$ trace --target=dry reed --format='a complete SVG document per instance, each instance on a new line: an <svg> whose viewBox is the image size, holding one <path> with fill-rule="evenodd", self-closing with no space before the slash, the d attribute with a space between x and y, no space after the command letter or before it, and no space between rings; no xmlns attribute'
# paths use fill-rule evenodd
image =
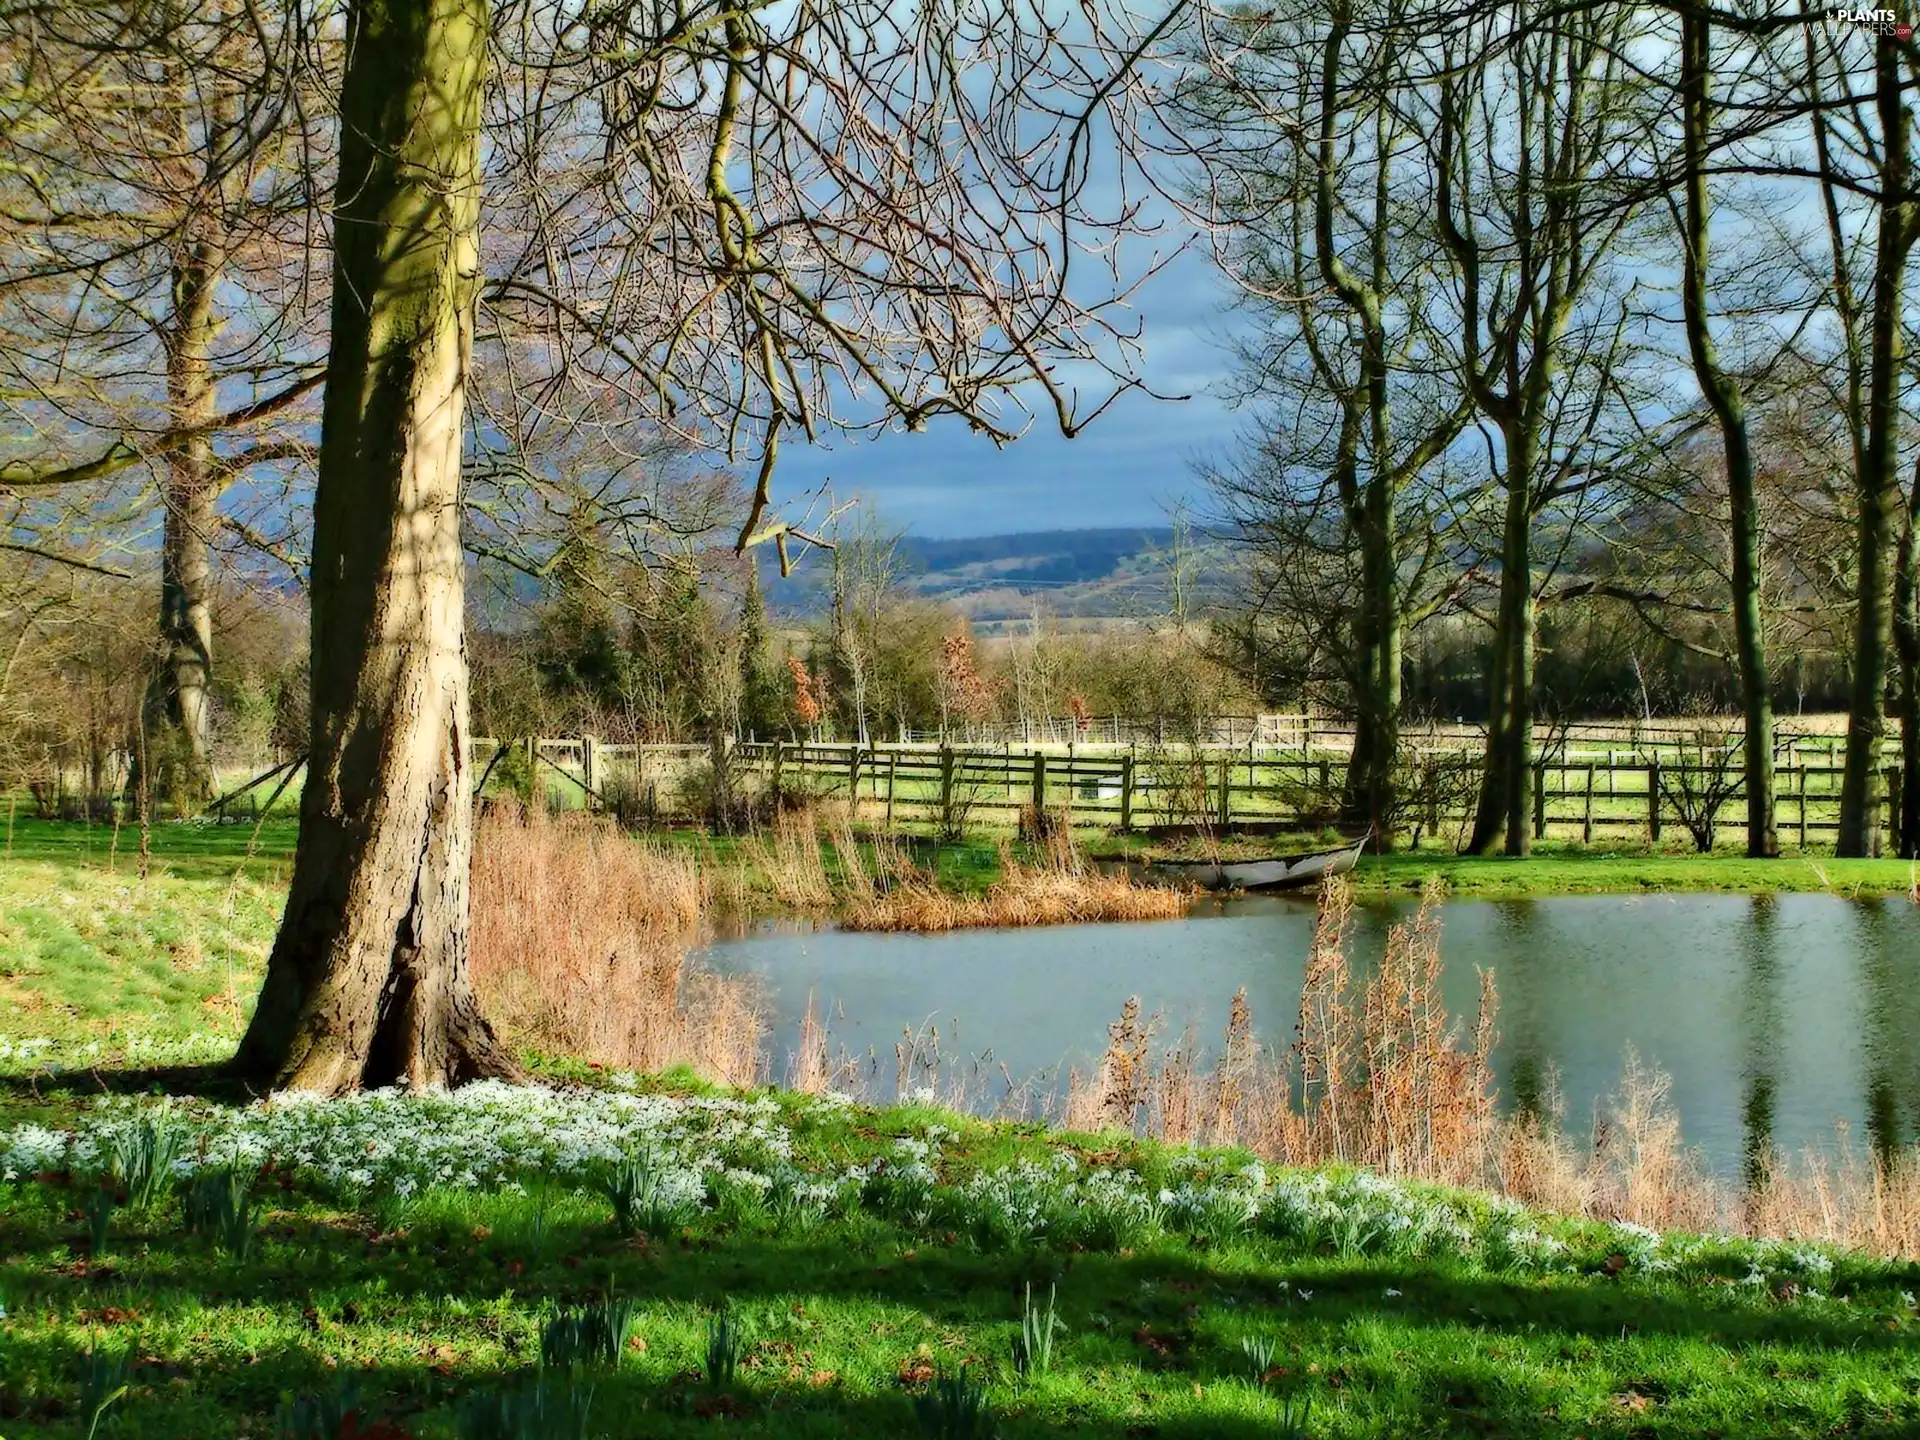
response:
<svg viewBox="0 0 1920 1440"><path fill-rule="evenodd" d="M1011 928L1093 922L1140 921L1176 918L1187 914L1192 898L1184 890L1135 884L1126 876L1101 873L1085 862L1066 826L1049 831L1041 860L1023 863L1003 844L1000 853L1002 877L980 894L956 894L942 888L931 875L907 867L896 870L876 893L853 898L841 924L849 930L935 932L991 927Z"/></svg>
<svg viewBox="0 0 1920 1440"><path fill-rule="evenodd" d="M1893 1256L1920 1257L1920 1151L1890 1154L1860 1148L1843 1130L1834 1149L1761 1157L1745 1189L1709 1175L1683 1141L1667 1077L1629 1052L1620 1089L1601 1109L1585 1142L1570 1136L1555 1088L1531 1114L1499 1115L1489 1063L1498 995L1483 971L1477 1024L1467 1033L1442 1003L1438 893L1430 889L1413 921L1394 927L1378 968L1358 978L1350 954L1351 891L1338 881L1323 889L1291 1047L1262 1049L1244 990L1235 996L1219 1057L1204 1071L1191 1034L1156 1054L1159 1019L1128 998L1093 1075L1071 1074L1057 1116L1074 1129L1121 1128L1168 1141L1243 1145L1284 1164L1359 1164L1397 1177L1487 1189L1547 1212L1675 1228L1838 1243ZM765 1078L764 1026L752 985L691 967L687 957L712 894L711 865L645 848L600 821L493 808L480 822L473 881L473 968L491 1011L528 1044L649 1071L683 1063L725 1084L751 1085ZM825 816L835 865L829 870L815 814L784 815L752 855L783 902L812 908L851 898L853 929L928 929L1184 914L1188 897L1090 873L1068 838L1053 840L1043 861L1025 864L1005 855L1006 877L981 897L945 896L894 844L855 841L849 814ZM937 1030L925 1026L896 1045L895 1093L935 1088L946 1103L979 1109L992 1080L976 1065L961 1074ZM787 1079L799 1091L858 1093L875 1079L875 1058L832 1054L828 1029L810 999ZM1003 1074L1001 1113L1030 1110L1034 1093Z"/></svg>
<svg viewBox="0 0 1920 1440"><path fill-rule="evenodd" d="M1499 1115L1490 1064L1497 999L1490 974L1481 972L1479 1020L1468 1035L1442 1004L1437 892L1430 889L1413 921L1394 927L1377 970L1357 984L1349 952L1350 891L1336 882L1324 889L1303 987L1296 1042L1284 1052L1260 1050L1244 992L1235 996L1219 1060L1203 1074L1190 1036L1163 1053L1149 1053L1157 1017L1143 1018L1138 998L1128 998L1093 1076L1070 1075L1061 1116L1069 1128L1119 1128L1167 1141L1243 1145L1278 1162L1302 1165L1355 1164L1397 1177L1491 1190L1539 1210L1665 1228L1844 1244L1891 1256L1920 1256L1920 1150L1894 1155L1863 1152L1843 1130L1834 1149L1766 1158L1756 1184L1744 1188L1709 1174L1683 1140L1668 1077L1629 1051L1619 1091L1603 1105L1585 1145L1568 1135L1558 1094L1552 1088L1536 1114Z"/></svg>
<svg viewBox="0 0 1920 1440"><path fill-rule="evenodd" d="M699 969L688 960L709 896L700 869L690 861L637 844L607 821L495 805L480 818L472 880L472 967L489 1011L517 1038L537 1048L651 1072L683 1064L723 1084L750 1085L761 1080L764 1031L758 996L751 982Z"/></svg>

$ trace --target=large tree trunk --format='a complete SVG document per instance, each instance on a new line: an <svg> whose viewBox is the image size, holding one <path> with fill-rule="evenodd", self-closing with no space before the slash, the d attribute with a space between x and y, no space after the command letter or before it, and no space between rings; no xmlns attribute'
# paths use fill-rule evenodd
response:
<svg viewBox="0 0 1920 1440"><path fill-rule="evenodd" d="M1866 857L1875 847L1880 799L1877 783L1885 721L1884 690L1892 640L1891 577L1900 495L1898 476L1899 376L1904 356L1900 297L1912 235L1912 202L1908 196L1907 117L1902 95L1901 60L1893 40L1884 36L1876 41L1877 97L1883 144L1867 403L1867 444L1857 479L1858 531L1857 594L1848 729L1836 854Z"/></svg>
<svg viewBox="0 0 1920 1440"><path fill-rule="evenodd" d="M487 20L484 0L358 0L350 12L336 219L332 333L314 522L311 752L290 896L255 1014L236 1062L244 1072L287 1087L330 1094L375 1083L437 1084L518 1073L516 1064L479 1012L468 968L468 879L472 821L459 496L464 399L478 279L478 138Z"/></svg>
<svg viewBox="0 0 1920 1440"><path fill-rule="evenodd" d="M1773 720L1760 588L1760 530L1754 471L1744 398L1738 383L1720 367L1708 317L1709 203L1706 180L1706 156L1710 118L1710 28L1705 13L1683 15L1682 78L1687 186L1683 280L1683 309L1692 365L1722 435L1728 486L1731 594L1745 730L1744 776L1747 800L1747 855L1756 859L1778 855L1773 754Z"/></svg>
<svg viewBox="0 0 1920 1440"><path fill-rule="evenodd" d="M1480 793L1468 848L1473 853L1490 853L1504 832L1506 853L1523 856L1531 852L1531 803L1533 631L1531 556L1531 433L1524 420L1506 426L1506 512L1502 541L1502 573L1487 684L1488 728Z"/></svg>
<svg viewBox="0 0 1920 1440"><path fill-rule="evenodd" d="M1898 716L1901 728L1901 773L1898 842L1899 858L1920 859L1920 467L1916 469L1907 498L1895 568L1893 628L1897 668Z"/></svg>
<svg viewBox="0 0 1920 1440"><path fill-rule="evenodd" d="M171 734L172 745L156 746L156 736L148 741L148 755L160 747L170 763L169 787L184 801L201 802L211 798L214 790L211 759L212 573L210 550L216 497L210 441L204 433L191 437L168 454L163 482L164 519L160 618L161 670L157 676L155 716ZM214 295L221 268L218 246L208 239L185 244L173 273L174 318L167 346L169 404L174 424L186 431L206 426L214 417L216 397L211 375L211 349L216 330Z"/></svg>

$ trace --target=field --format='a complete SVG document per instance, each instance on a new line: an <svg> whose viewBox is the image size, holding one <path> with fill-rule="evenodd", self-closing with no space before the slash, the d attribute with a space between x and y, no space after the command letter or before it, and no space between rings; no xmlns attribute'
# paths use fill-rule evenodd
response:
<svg viewBox="0 0 1920 1440"><path fill-rule="evenodd" d="M1352 1170L1263 1165L1249 1153L965 1118L921 1103L876 1111L831 1095L716 1090L684 1070L645 1075L530 1054L540 1085L314 1104L250 1104L209 1070L238 1035L277 917L291 827L155 826L143 879L137 834L18 822L0 880L0 1437L60 1437L645 1437L726 1433L807 1437L1136 1436L1199 1437L1908 1435L1920 1424L1920 1265L1815 1243L1700 1237L1600 1219L1551 1218L1507 1200ZM1741 867L1743 861L1563 859L1625 885L1636 866ZM988 850L949 852L942 874L964 889L991 881ZM1466 878L1503 862L1460 862Z"/></svg>

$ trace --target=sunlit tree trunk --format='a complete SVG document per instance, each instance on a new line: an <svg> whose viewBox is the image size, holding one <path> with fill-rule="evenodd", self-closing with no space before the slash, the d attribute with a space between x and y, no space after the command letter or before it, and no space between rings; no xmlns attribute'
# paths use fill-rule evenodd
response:
<svg viewBox="0 0 1920 1440"><path fill-rule="evenodd" d="M1756 858L1777 856L1772 706L1760 590L1760 530L1754 466L1744 396L1738 383L1721 368L1711 335L1708 316L1709 206L1706 178L1706 155L1710 117L1710 29L1705 13L1688 12L1682 16L1681 77L1686 184L1682 290L1686 332L1694 373L1721 432L1728 488L1731 596L1745 732L1744 774L1747 803L1747 855Z"/></svg>
<svg viewBox="0 0 1920 1440"><path fill-rule="evenodd" d="M1515 415L1503 424L1506 509L1501 551L1501 576L1488 677L1488 727L1481 787L1468 849L1475 853L1489 853L1504 834L1505 853L1524 856L1531 851L1532 705L1535 612L1532 573L1532 465L1534 442L1532 425L1524 415Z"/></svg>
<svg viewBox="0 0 1920 1440"><path fill-rule="evenodd" d="M1920 469L1916 469L1908 492L1895 565L1893 631L1896 652L1898 713L1901 730L1901 785L1897 841L1899 858L1920 859Z"/></svg>
<svg viewBox="0 0 1920 1440"><path fill-rule="evenodd" d="M1880 797L1877 783L1885 721L1885 685L1892 644L1891 586L1900 499L1898 475L1899 377L1904 358L1901 294L1914 233L1914 203L1909 194L1909 116L1904 103L1899 51L1891 36L1876 40L1876 96L1882 145L1866 410L1867 443L1857 475L1857 588L1848 729L1836 854L1863 857L1873 850Z"/></svg>
<svg viewBox="0 0 1920 1440"><path fill-rule="evenodd" d="M210 438L203 432L176 446L166 457L161 483L164 509L160 617L160 663L150 704L149 731L167 730L173 743L161 746L151 737L144 751L151 757L158 749L166 756L168 786L186 803L210 800L214 789L211 758L212 590L211 540L217 495ZM184 242L172 275L173 319L165 339L169 407L175 425L183 430L203 430L214 420L216 398L210 355L217 328L214 303L220 271L219 246L208 238Z"/></svg>
<svg viewBox="0 0 1920 1440"><path fill-rule="evenodd" d="M468 968L468 876L472 819L459 502L465 394L478 280L478 142L487 27L485 0L360 0L350 9L335 234L332 334L313 534L310 756L291 891L257 1008L237 1061L243 1071L281 1086L327 1094L389 1081L430 1084L515 1074L516 1063L480 1014Z"/></svg>

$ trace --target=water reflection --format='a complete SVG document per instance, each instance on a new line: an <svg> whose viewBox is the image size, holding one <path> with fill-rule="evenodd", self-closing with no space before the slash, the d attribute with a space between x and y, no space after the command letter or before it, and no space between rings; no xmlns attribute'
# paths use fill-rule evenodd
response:
<svg viewBox="0 0 1920 1440"><path fill-rule="evenodd" d="M1782 1031L1777 940L1777 902L1774 896L1762 895L1751 898L1747 926L1737 933L1743 960L1741 1020L1743 1032L1743 1171L1748 1184L1755 1187L1767 1180L1776 1146L1777 1060Z"/></svg>
<svg viewBox="0 0 1920 1440"><path fill-rule="evenodd" d="M1498 910L1507 955L1495 975L1500 995L1500 1025L1505 1051L1507 1085L1512 1106L1521 1115L1532 1118L1551 1118L1554 1077L1541 1022L1541 979L1539 973L1543 960L1538 931L1538 901L1523 899L1505 903Z"/></svg>
<svg viewBox="0 0 1920 1440"><path fill-rule="evenodd" d="M1856 922L1855 935L1866 1002L1863 1054L1866 1070L1865 1118L1870 1142L1883 1159L1906 1142L1920 1139L1920 1035L1920 1007L1915 1004L1915 970L1912 951L1913 914L1911 907L1895 908L1897 902L1864 899L1848 902Z"/></svg>
<svg viewBox="0 0 1920 1440"><path fill-rule="evenodd" d="M1912 902L1792 894L1775 899L1720 896L1573 897L1511 902L1448 901L1443 910L1444 998L1466 1028L1478 1003L1476 968L1492 968L1502 1000L1493 1063L1504 1105L1540 1113L1563 1101L1567 1126L1581 1134L1618 1085L1627 1046L1670 1074L1686 1137L1727 1173L1760 1174L1768 1154L1832 1142L1836 1119L1858 1126L1882 1149L1920 1140L1920 934ZM1137 994L1170 1039L1192 1027L1203 1053L1220 1035L1234 990L1246 986L1261 1037L1274 1047L1291 1040L1314 915L1308 905L1252 900L1208 908L1186 922L916 936L754 930L745 939L712 947L716 964L764 973L775 1005L775 1037L790 1044L810 992L835 1020L835 1044L887 1054L904 1029L937 1020L948 1037L956 1019L973 1050L988 1047L1015 1077L1048 1076L1063 1064L1089 1069L1124 998ZM1377 961L1391 924L1412 912L1410 901L1363 906L1356 916L1354 950L1362 964Z"/></svg>

